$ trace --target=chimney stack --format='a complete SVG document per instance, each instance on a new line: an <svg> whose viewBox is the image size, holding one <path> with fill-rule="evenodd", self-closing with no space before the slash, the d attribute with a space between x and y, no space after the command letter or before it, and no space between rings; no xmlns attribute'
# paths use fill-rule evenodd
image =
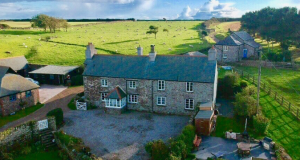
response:
<svg viewBox="0 0 300 160"><path fill-rule="evenodd" d="M97 51L94 46L91 42L89 42L87 48L85 52L86 56L86 60L91 60L96 53L97 55Z"/></svg>
<svg viewBox="0 0 300 160"><path fill-rule="evenodd" d="M155 61L156 55L155 49L155 45L151 45L151 52L149 54L150 61Z"/></svg>
<svg viewBox="0 0 300 160"><path fill-rule="evenodd" d="M143 54L143 48L139 45L138 49L137 47L137 52L138 56L142 56Z"/></svg>
<svg viewBox="0 0 300 160"><path fill-rule="evenodd" d="M208 60L210 61L217 60L217 50L213 45L211 49L209 49L208 54Z"/></svg>

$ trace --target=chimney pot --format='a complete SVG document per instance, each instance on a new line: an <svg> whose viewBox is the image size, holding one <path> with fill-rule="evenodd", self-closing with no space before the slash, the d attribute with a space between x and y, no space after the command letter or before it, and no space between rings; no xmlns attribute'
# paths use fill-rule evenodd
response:
<svg viewBox="0 0 300 160"><path fill-rule="evenodd" d="M143 54L143 49L139 44L139 47L137 47L137 52L139 56L142 56Z"/></svg>
<svg viewBox="0 0 300 160"><path fill-rule="evenodd" d="M155 49L155 45L153 45L155 44L151 45L151 52L149 54L150 61L155 61L156 55Z"/></svg>

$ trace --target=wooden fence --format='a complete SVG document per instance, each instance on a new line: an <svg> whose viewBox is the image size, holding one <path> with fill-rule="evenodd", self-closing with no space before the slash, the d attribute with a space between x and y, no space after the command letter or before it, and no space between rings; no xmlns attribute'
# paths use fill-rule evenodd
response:
<svg viewBox="0 0 300 160"><path fill-rule="evenodd" d="M265 83L264 82L260 82L260 88L265 91L268 95L276 100L280 105L284 107L295 116L299 121L300 117L300 111L299 107L298 107L294 105L281 95L280 94ZM247 81L256 85L258 84L258 77L256 77L244 71L233 67L233 70L237 73L243 78L247 80Z"/></svg>

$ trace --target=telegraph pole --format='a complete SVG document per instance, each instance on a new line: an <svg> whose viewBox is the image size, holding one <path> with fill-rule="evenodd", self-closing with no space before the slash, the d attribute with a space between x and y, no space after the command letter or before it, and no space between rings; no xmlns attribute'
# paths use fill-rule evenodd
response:
<svg viewBox="0 0 300 160"><path fill-rule="evenodd" d="M261 75L261 58L262 50L259 50L258 53L259 60L259 64L258 69L259 67L258 74L258 78L257 93L257 115L259 112L259 108L260 94L260 89Z"/></svg>

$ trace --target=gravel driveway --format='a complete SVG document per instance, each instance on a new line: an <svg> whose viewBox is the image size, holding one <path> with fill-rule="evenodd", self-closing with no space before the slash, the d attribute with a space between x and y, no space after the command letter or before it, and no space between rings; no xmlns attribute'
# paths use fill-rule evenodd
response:
<svg viewBox="0 0 300 160"><path fill-rule="evenodd" d="M105 114L103 110L97 109L98 110L86 111L71 111L65 114L66 125L62 129L67 133L83 139L85 144L91 148L93 153L105 159L138 159L136 160L145 159L150 159L144 149L144 145L149 141L157 139L161 139L165 141L172 137L176 136L180 133L184 126L188 124L189 117L183 116L160 115L149 113L130 111L121 115L113 115Z"/></svg>

